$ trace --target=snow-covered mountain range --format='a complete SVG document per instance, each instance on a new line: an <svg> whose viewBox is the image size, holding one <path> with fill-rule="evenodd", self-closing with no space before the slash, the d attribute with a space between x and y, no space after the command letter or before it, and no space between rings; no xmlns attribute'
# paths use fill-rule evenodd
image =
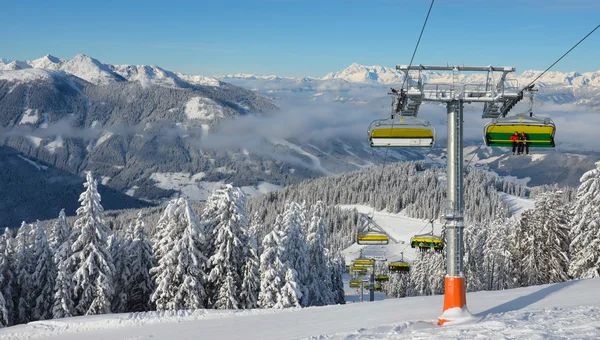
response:
<svg viewBox="0 0 600 340"><path fill-rule="evenodd" d="M110 83L126 81L137 81L143 84L154 84L178 88L190 87L190 85L219 86L220 82L216 78L193 75L186 75L179 73L167 71L157 66L151 65L115 65L105 64L93 58L82 54L80 54L71 59L65 59L59 58L49 55L30 61L10 61L0 58L0 71L11 71L33 69L39 69L63 71L96 85L105 85ZM0 73L0 80L10 76L14 79L14 75ZM32 73L42 77L44 73ZM33 74L28 72L24 74Z"/></svg>
<svg viewBox="0 0 600 340"><path fill-rule="evenodd" d="M11 147L30 159L79 175L89 169L102 178L102 183L140 199L159 201L178 192L202 201L213 184L225 181L262 190L262 186L283 186L309 178L358 169L387 161L427 159L435 163L443 163L445 114L442 107L424 105L420 116L438 127L438 143L442 148L434 150L390 150L370 149L365 133L370 122L389 115L388 84L402 81L401 75L391 68L354 65L321 78L268 76L237 74L216 78L197 75L185 75L149 65L109 65L81 53L70 60L48 56L29 61L10 61L3 58L0 63L0 135L11 137L0 139L0 144ZM588 73L558 75L550 72L536 99L554 105L562 112L577 108L590 116L582 126L566 114L552 117L557 122L559 147L579 141L562 136L571 135L584 140L593 151L596 131L589 131L596 120L593 110L600 107L598 78ZM595 159L555 152L552 156L513 160L500 149L491 151L480 149L474 160L504 175L531 178L530 185L556 183L575 185L581 174ZM464 122L469 145L479 145L484 121L479 117ZM426 74L432 81L447 82L447 75ZM55 125L67 119L73 119L67 126ZM524 72L522 76L527 80L535 74ZM578 81L585 75L590 81ZM536 171L542 165L546 172Z"/></svg>
<svg viewBox="0 0 600 340"><path fill-rule="evenodd" d="M346 68L336 72L332 72L320 79L326 80L333 79L342 79L349 82L366 83L391 84L399 84L404 81L404 77L403 73L398 71L394 68L379 66L367 66L354 63ZM545 74L539 79L538 84L541 87L552 85L561 85L577 87L600 87L600 70L593 72L570 72L564 73L562 72L550 71ZM431 83L452 83L452 74L447 72L443 73L439 72L423 71L422 74L426 82ZM527 70L521 73L517 73L515 77L509 77L517 80L521 85L525 85L534 80L542 71ZM485 82L485 76L480 74L473 75L466 73L460 76L462 81L466 83L480 83Z"/></svg>

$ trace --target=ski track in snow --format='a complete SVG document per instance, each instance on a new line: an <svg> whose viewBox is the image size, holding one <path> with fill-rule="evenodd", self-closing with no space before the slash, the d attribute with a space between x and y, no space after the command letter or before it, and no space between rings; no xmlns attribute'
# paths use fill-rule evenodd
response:
<svg viewBox="0 0 600 340"><path fill-rule="evenodd" d="M0 339L84 339L88 340L107 339L304 339L467 339L475 338L510 339L561 339L566 338L591 339L600 337L600 279L592 279L499 291L484 291L467 294L467 306L476 319L469 323L440 327L435 324L441 312L443 296L425 296L332 306L279 310L270 309L264 310L226 311L204 310L172 312L154 312L88 316L37 322L1 329Z"/></svg>

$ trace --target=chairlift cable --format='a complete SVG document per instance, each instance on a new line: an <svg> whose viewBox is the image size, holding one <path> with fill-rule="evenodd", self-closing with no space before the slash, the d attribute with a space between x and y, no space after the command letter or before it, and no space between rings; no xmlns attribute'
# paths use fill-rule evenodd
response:
<svg viewBox="0 0 600 340"><path fill-rule="evenodd" d="M417 42L412 55L409 66L410 64L411 66L415 56L418 49L419 45L430 15L435 0L432 0L423 25ZM389 152L389 148L386 148L383 165L380 173L379 180L382 178L385 167L387 164L388 156ZM403 88L407 81L407 77L405 77L401 88ZM373 202L373 216L374 218L375 208L376 202ZM392 129L390 129L390 137L393 129L394 122L392 119Z"/></svg>
<svg viewBox="0 0 600 340"><path fill-rule="evenodd" d="M599 24L591 31L584 37L580 40L565 53L552 64L532 81L526 86L524 87L522 91L526 89L532 85L533 84L540 78L549 70L567 55L574 49L582 42L592 34L599 28L600 28L600 24Z"/></svg>

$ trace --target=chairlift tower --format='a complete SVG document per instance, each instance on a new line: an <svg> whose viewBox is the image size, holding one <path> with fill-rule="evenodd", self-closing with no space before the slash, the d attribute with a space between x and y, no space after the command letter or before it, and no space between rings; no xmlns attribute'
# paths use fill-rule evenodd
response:
<svg viewBox="0 0 600 340"><path fill-rule="evenodd" d="M523 97L523 92L518 87L517 82L507 79L508 75L515 71L515 67L506 67L484 66L480 67L466 66L436 66L414 65L397 65L396 70L403 72L408 86L406 92L402 93L400 112L402 116L417 116L421 103L428 101L445 103L447 109L448 135L447 158L447 199L444 215L446 222L447 250L447 271L445 279L445 292L443 312L437 321L439 325L470 315L466 307L466 285L463 267L463 240L464 218L463 181L463 113L464 103L484 102L482 118L493 118L504 117ZM452 84L428 84L424 78L423 71L439 71L452 72ZM485 83L470 84L461 82L460 72L487 72Z"/></svg>

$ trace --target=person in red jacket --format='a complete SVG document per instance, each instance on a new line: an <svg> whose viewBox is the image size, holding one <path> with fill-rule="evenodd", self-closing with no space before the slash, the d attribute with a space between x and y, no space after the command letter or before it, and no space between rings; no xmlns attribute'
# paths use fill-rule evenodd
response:
<svg viewBox="0 0 600 340"><path fill-rule="evenodd" d="M512 142L512 152L514 156L516 151L519 143L519 134L516 130L515 132L510 138L510 139Z"/></svg>

